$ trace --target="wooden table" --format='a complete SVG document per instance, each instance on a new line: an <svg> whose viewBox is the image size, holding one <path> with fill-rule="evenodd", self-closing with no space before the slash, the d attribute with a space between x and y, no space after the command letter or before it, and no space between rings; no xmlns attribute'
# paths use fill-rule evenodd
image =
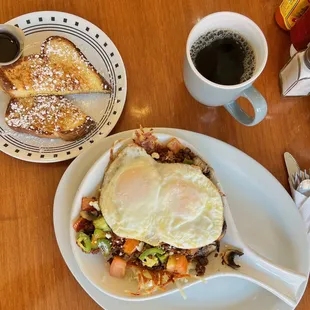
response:
<svg viewBox="0 0 310 310"><path fill-rule="evenodd" d="M9 0L1 2L0 23L22 14L40 10L56 10L69 12L87 19L100 27L114 42L122 55L128 75L128 93L127 102L123 113L113 133L134 128L140 125L171 127L186 129L202 133L224 141L240 149L261 163L288 189L287 176L283 160L283 153L289 150L296 158L302 167L310 167L309 145L310 131L310 106L309 98L300 98L286 99L280 97L278 82L279 71L288 59L290 42L288 34L283 31L275 24L273 15L280 0L259 1L237 0L212 1L150 0L139 1L71 0L55 1L25 0L18 2ZM70 163L69 161L52 164L36 164L20 161L0 153L0 195L1 199L0 216L0 297L0 308L13 310L34 309L100 309L82 289L70 273L58 249L54 235L52 219L54 195L60 178ZM187 35L198 19L213 12L226 10L239 12L251 18L261 27L267 39L269 47L269 57L265 70L255 84L267 100L269 107L268 115L262 123L252 128L248 128L239 124L222 108L208 108L196 102L189 94L185 88L182 75L183 60ZM305 310L310 308L310 285L297 309ZM247 107L247 102L242 102L243 106Z"/></svg>

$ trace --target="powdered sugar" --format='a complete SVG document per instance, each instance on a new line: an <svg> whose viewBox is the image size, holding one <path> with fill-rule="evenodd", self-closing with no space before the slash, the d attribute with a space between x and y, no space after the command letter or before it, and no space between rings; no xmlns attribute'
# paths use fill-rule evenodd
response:
<svg viewBox="0 0 310 310"><path fill-rule="evenodd" d="M61 96L39 96L33 98L11 99L6 120L7 124L14 129L17 128L33 131L37 134L52 134L56 132L69 130L88 121L93 121L90 117L86 116L83 112L73 105L69 99Z"/></svg>
<svg viewBox="0 0 310 310"><path fill-rule="evenodd" d="M60 37L52 37L45 40L41 47L41 54L34 54L29 56L19 64L8 71L8 75L12 80L22 84L23 88L28 91L33 91L40 94L62 94L88 92L108 90L110 86L105 80L100 78L99 83L97 74L99 74L80 51L76 47L72 42ZM22 72L22 76L19 74Z"/></svg>
<svg viewBox="0 0 310 310"><path fill-rule="evenodd" d="M80 152L97 143L97 140L106 135L113 128L121 113L126 95L126 74L122 60L113 43L104 33L99 32L100 38L95 38L95 33L91 32L84 34L93 36L95 41L98 41L102 49L106 51L106 59L114 51L114 55L111 59L114 68L109 67L109 62L103 61L99 51L93 47L90 43L86 42L83 35L79 35L56 31L50 31L50 25L39 23L37 17L37 23L42 29L38 32L34 32L26 36L24 55L27 56L40 53L41 44L50 36L63 36L75 44L82 52L90 62L108 81L113 87L113 93L109 95L102 93L89 93L66 96L79 108L96 121L97 127L87 137L76 142L59 139L43 138L13 130L5 123L5 112L10 98L3 98L5 94L0 92L2 105L0 105L0 126L4 131L0 133L0 139L2 143L1 151L29 161L52 162L71 158L77 156ZM60 13L53 12L60 25L64 17L68 17ZM76 70L81 70L81 66L79 63ZM121 79L114 79L119 75L121 75ZM120 64L115 68L114 64ZM41 13L36 16L42 17ZM21 151L15 152L16 148ZM49 16L46 20L53 15L46 15ZM103 45L106 41L108 45ZM119 87L123 88L119 92ZM18 85L18 90L20 89L20 85ZM67 26L65 22L63 26ZM117 104L116 99L119 99Z"/></svg>

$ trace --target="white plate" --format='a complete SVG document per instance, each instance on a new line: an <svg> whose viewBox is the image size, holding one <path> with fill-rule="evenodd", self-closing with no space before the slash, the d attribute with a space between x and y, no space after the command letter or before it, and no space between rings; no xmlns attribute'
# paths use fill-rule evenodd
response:
<svg viewBox="0 0 310 310"><path fill-rule="evenodd" d="M49 11L43 11L23 15L9 21L8 24L16 25L24 31L26 36L25 45L25 55L39 53L42 42L48 37L54 35L62 36L67 38L71 41L83 52L86 57L105 78L109 82L113 89L111 94L88 94L67 96L73 99L75 104L79 107L96 121L97 125L93 131L83 138L77 141L64 141L60 139L52 139L40 138L30 135L16 132L10 129L6 124L4 118L6 108L9 101L9 96L0 91L0 150L11 156L24 160L34 162L54 162L66 160L78 156L83 150L87 149L95 142L99 139L108 135L119 119L125 103L127 88L126 71L121 57L116 47L106 34L96 26L88 21L77 16L68 13Z"/></svg>
<svg viewBox="0 0 310 310"><path fill-rule="evenodd" d="M130 281L109 276L109 264L106 259L101 255L89 255L83 252L76 244L76 233L74 229L70 229L71 246L76 260L80 268L89 281L99 289L110 296L125 300L148 300L154 298L158 298L172 293L177 290L176 285L170 284L167 286L165 291L158 290L150 295L132 296L125 291L136 292L138 287L137 281ZM98 196L98 190L101 186L105 171L110 161L111 149L108 149L96 162L90 169L82 180L73 202L71 214L71 227L79 216L81 209L81 201L83 197ZM197 155L207 162L207 158L188 142L178 137L178 139L182 145L189 148ZM126 145L132 143L132 138L119 141L119 143L113 144L113 152L117 153L122 148ZM160 142L166 144L175 136L154 132ZM196 279L192 278L182 287L186 288L201 281ZM212 182L218 186L221 191L223 191L215 173L212 178ZM224 208L229 208L226 198L223 198ZM208 266L211 271L210 264Z"/></svg>
<svg viewBox="0 0 310 310"><path fill-rule="evenodd" d="M163 132L180 137L189 142L208 158L211 166L213 166L229 200L230 207L242 238L255 250L276 263L304 274L309 274L309 264L308 247L304 225L292 199L285 190L270 173L255 161L235 148L215 139L202 135L186 131L173 129L160 129L156 132ZM252 283L236 278L220 278L199 284L186 290L188 299L184 301L180 294L176 293L159 299L131 303L114 299L103 293L91 284L81 272L74 258L70 244L70 214L74 197L82 180L89 169L94 163L111 145L117 139L131 137L132 131L108 137L80 156L70 165L61 180L55 197L54 208L54 224L57 241L62 254L68 266L75 277L88 294L100 305L106 309L163 309L198 309L252 310L271 309L286 310L293 309L270 293Z"/></svg>

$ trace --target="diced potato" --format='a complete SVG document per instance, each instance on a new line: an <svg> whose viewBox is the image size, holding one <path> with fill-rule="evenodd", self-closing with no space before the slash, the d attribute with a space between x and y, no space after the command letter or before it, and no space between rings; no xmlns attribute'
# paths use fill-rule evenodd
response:
<svg viewBox="0 0 310 310"><path fill-rule="evenodd" d="M85 229L85 226L89 224L89 221L81 217L73 224L74 231L75 230L77 232L81 231L81 230Z"/></svg>
<svg viewBox="0 0 310 310"><path fill-rule="evenodd" d="M92 206L89 205L90 202L95 202L96 200L96 198L90 197L83 197L82 199L82 203L81 210L84 211L96 211L96 209Z"/></svg>
<svg viewBox="0 0 310 310"><path fill-rule="evenodd" d="M126 239L125 243L123 247L124 252L129 255L130 255L135 252L140 242L138 240L134 239Z"/></svg>
<svg viewBox="0 0 310 310"><path fill-rule="evenodd" d="M183 147L181 143L175 138L171 139L167 144L167 147L175 154L179 152Z"/></svg>

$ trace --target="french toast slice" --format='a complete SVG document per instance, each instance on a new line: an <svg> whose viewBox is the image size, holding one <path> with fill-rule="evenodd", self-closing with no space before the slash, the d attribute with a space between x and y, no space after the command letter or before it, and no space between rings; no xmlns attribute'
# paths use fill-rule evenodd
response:
<svg viewBox="0 0 310 310"><path fill-rule="evenodd" d="M0 67L0 84L3 90L7 92L12 97L16 98L43 95L62 95L97 92L102 93L111 93L111 87L107 81L103 78L81 52L72 42L65 38L57 36L51 36L42 43L40 54L34 54L23 57L13 64L6 66Z"/></svg>
<svg viewBox="0 0 310 310"><path fill-rule="evenodd" d="M77 107L68 99L62 96L35 96L37 97L17 98L11 99L6 111L5 121L10 128L16 131L26 133L40 137L49 138L60 138L67 141L76 140L83 137L91 131L96 126L95 122L91 117L87 115Z"/></svg>

